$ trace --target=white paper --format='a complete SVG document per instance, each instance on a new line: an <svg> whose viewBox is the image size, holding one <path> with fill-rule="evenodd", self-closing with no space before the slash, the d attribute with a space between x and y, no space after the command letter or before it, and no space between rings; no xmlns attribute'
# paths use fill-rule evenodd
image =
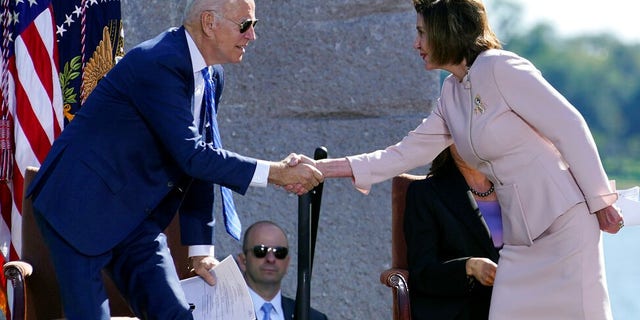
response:
<svg viewBox="0 0 640 320"><path fill-rule="evenodd" d="M181 280L181 284L186 296L188 302L194 305L193 315L195 320L256 320L252 301L244 278L232 256L229 255L215 267L210 271L216 278L216 284L212 287L204 281L201 277L197 276Z"/></svg>
<svg viewBox="0 0 640 320"><path fill-rule="evenodd" d="M636 186L631 188L622 190L617 190L619 197L615 204L620 210L623 217L625 226L640 225L640 186Z"/></svg>

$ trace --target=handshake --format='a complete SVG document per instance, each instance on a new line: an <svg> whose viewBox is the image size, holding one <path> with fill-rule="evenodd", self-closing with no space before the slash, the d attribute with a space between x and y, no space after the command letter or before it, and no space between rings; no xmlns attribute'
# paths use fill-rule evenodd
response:
<svg viewBox="0 0 640 320"><path fill-rule="evenodd" d="M324 175L317 166L316 161L304 155L292 153L284 159L278 162L271 162L269 171L268 182L275 185L283 187L287 191L298 195L302 195L310 191L324 180Z"/></svg>

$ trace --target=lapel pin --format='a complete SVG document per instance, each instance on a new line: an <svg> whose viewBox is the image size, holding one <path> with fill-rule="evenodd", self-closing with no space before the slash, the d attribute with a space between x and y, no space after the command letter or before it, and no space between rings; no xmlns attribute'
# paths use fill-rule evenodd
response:
<svg viewBox="0 0 640 320"><path fill-rule="evenodd" d="M474 105L475 103L474 111L477 113L483 114L485 110L485 108L481 100L481 99L480 95L476 95L474 99Z"/></svg>

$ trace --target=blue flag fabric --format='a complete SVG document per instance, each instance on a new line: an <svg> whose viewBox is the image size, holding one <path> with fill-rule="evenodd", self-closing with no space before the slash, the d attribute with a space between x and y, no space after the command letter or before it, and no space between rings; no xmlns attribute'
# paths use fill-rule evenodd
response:
<svg viewBox="0 0 640 320"><path fill-rule="evenodd" d="M124 44L120 0L52 0L58 45L59 60L59 76L62 89L64 109L65 125L69 123L99 79L114 65L117 58L124 55Z"/></svg>

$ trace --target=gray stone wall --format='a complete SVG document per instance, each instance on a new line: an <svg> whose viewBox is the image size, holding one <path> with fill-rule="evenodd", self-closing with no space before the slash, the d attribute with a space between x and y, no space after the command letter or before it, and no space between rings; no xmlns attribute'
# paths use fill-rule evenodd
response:
<svg viewBox="0 0 640 320"><path fill-rule="evenodd" d="M317 146L326 146L332 158L383 148L398 141L427 115L439 91L439 73L425 71L423 63L412 46L415 35L415 13L409 0L291 0L257 1L258 40L250 45L241 64L225 66L226 85L219 116L221 134L226 148L245 155L270 160L280 160L292 152L312 154ZM379 283L379 273L390 266L390 185L388 181L375 186L369 195L358 193L347 179L333 179L325 181L311 288L311 305L327 314L330 319L391 319L391 291ZM274 220L287 230L293 257L283 288L284 295L295 297L297 276L297 197L275 187L264 188L251 188L245 196L236 196L235 200L244 226L261 219ZM185 0L122 0L126 49L180 22ZM240 252L240 244L229 238L220 222L217 229L216 255L220 258ZM418 168L413 172L424 173L426 168Z"/></svg>

